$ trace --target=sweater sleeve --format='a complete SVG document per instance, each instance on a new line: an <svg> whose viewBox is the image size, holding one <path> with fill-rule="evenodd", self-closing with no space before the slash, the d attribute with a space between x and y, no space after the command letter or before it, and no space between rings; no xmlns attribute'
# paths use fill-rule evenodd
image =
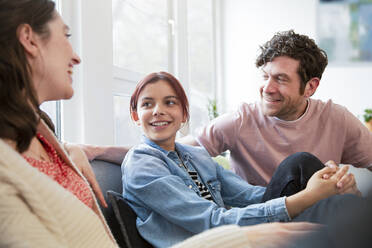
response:
<svg viewBox="0 0 372 248"><path fill-rule="evenodd" d="M227 225L223 226L209 230L194 236L172 247L173 248L247 248L251 247L248 240L247 236L241 227L234 225Z"/></svg>
<svg viewBox="0 0 372 248"><path fill-rule="evenodd" d="M344 120L346 124L346 131L347 129L345 144L341 162L347 164L351 164L357 167L372 167L372 132L371 132L351 113L345 108L343 108Z"/></svg>
<svg viewBox="0 0 372 248"><path fill-rule="evenodd" d="M54 230L47 229L43 222L48 221L36 215L31 208L17 192L16 188L11 186L11 182L7 181L2 177L0 181L0 247L65 247L68 245L58 238L59 237L57 228Z"/></svg>

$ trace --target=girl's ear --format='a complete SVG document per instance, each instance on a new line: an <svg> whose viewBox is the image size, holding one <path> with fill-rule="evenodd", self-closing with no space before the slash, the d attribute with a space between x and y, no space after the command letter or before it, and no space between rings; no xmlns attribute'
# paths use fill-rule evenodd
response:
<svg viewBox="0 0 372 248"><path fill-rule="evenodd" d="M136 112L131 112L131 117L134 122L136 122L137 125L140 126L140 122L138 117L138 113Z"/></svg>
<svg viewBox="0 0 372 248"><path fill-rule="evenodd" d="M182 123L185 123L186 125L187 120L187 116L184 114L183 118Z"/></svg>
<svg viewBox="0 0 372 248"><path fill-rule="evenodd" d="M37 43L37 42L39 38L33 31L30 25L28 24L23 24L18 27L17 31L17 35L20 43L21 43L25 50L26 54L31 55L29 56L35 57L37 54L39 49Z"/></svg>

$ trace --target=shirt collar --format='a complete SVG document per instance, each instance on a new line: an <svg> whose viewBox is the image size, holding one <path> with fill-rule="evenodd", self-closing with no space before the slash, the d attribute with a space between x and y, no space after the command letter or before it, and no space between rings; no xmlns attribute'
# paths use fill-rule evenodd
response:
<svg viewBox="0 0 372 248"><path fill-rule="evenodd" d="M164 149L152 141L147 137L144 135L142 135L141 140L144 143L150 146L159 150L164 153L167 157L174 157L174 156L178 157L177 153L174 151L168 151ZM185 161L189 159L191 156L191 154L184 149L182 145L176 142L175 145L175 147L181 157L181 159Z"/></svg>

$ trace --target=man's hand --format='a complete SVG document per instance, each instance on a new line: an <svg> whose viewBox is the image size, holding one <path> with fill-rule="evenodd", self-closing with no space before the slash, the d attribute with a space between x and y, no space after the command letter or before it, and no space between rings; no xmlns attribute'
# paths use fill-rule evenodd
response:
<svg viewBox="0 0 372 248"><path fill-rule="evenodd" d="M252 248L265 248L286 247L297 238L310 233L318 229L321 225L303 222L291 223L274 223L262 224L244 227L242 227L248 237L250 244Z"/></svg>
<svg viewBox="0 0 372 248"><path fill-rule="evenodd" d="M89 183L98 200L100 201L103 207L107 208L107 204L104 198L103 194L97 181L91 166L87 158L87 157L83 151L79 146L65 143L65 147L69 154L71 159L77 167L85 177Z"/></svg>
<svg viewBox="0 0 372 248"><path fill-rule="evenodd" d="M341 194L354 194L360 196L361 196L361 193L358 188L356 182L354 175L352 173L348 173L344 175L343 175L336 185L338 189L338 193ZM339 169L338 165L333 161L331 160L325 163L327 167ZM333 175L325 174L323 176L324 180L328 178ZM345 165L344 167L349 167L349 165Z"/></svg>

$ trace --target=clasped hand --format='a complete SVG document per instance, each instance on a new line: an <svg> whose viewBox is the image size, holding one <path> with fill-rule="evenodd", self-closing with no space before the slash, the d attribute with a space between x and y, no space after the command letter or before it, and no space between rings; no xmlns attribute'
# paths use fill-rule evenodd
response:
<svg viewBox="0 0 372 248"><path fill-rule="evenodd" d="M330 160L326 163L326 167L318 171L312 176L308 182L306 189L308 191L316 192L322 199L330 196L336 194L354 194L359 196L362 194L357 187L354 175L351 173L347 173L350 166L346 165L341 168L338 167L335 162Z"/></svg>

